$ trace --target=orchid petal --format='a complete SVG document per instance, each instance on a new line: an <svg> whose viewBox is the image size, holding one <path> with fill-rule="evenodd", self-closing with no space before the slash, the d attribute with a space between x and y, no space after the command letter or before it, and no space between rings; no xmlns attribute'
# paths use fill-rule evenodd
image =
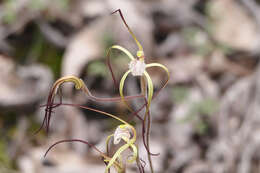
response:
<svg viewBox="0 0 260 173"><path fill-rule="evenodd" d="M126 49L121 46L117 45L113 45L113 46L109 48L107 53L109 56L111 49L116 49L120 50L126 54L131 60L134 60L135 59L133 55Z"/></svg>
<svg viewBox="0 0 260 173"><path fill-rule="evenodd" d="M145 71L144 74L147 80L148 90L148 95L147 104L147 108L151 107L150 106L153 95L153 84L151 79L148 73ZM146 112L147 114L148 109Z"/></svg>
<svg viewBox="0 0 260 173"><path fill-rule="evenodd" d="M160 67L167 73L168 77L168 80L170 78L170 74L166 66L163 65L158 63L151 63L149 64L148 65L147 63L146 68L153 67Z"/></svg>
<svg viewBox="0 0 260 173"><path fill-rule="evenodd" d="M108 152L108 148L109 142L111 138L113 135L114 134L112 134L108 136L106 140L106 144L107 154Z"/></svg>
<svg viewBox="0 0 260 173"><path fill-rule="evenodd" d="M123 93L124 85L124 83L127 77L130 72L130 70L128 70L123 76L120 81L119 89L120 95L122 99L122 100L127 107L131 112L134 112L130 106L128 104L125 99L125 97Z"/></svg>
<svg viewBox="0 0 260 173"><path fill-rule="evenodd" d="M157 63L149 63L151 64L147 64L146 67L146 68L153 67L159 67L163 69L167 74L167 79L164 84L158 91L156 94L156 95L165 87L168 82L170 78L170 74L167 68L167 67L164 66L164 65Z"/></svg>
<svg viewBox="0 0 260 173"><path fill-rule="evenodd" d="M125 144L118 149L109 162L106 168L105 172L107 173L110 167L114 164L116 160L124 150L126 150L129 146L128 142L127 144Z"/></svg>
<svg viewBox="0 0 260 173"><path fill-rule="evenodd" d="M129 159L128 161L130 163L134 162L137 158L138 152L137 147L133 144L131 144L130 147L131 147L133 151L133 155L130 161Z"/></svg>
<svg viewBox="0 0 260 173"><path fill-rule="evenodd" d="M55 95L59 87L62 83L69 82L73 82L75 84L75 88L77 89L81 89L84 85L84 83L80 78L73 76L64 76L66 77L62 77L55 82L53 86L53 89L55 89L55 93L54 91Z"/></svg>

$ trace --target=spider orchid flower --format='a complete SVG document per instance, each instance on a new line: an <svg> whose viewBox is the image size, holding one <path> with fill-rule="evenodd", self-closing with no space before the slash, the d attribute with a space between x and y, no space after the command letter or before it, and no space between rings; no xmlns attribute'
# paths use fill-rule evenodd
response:
<svg viewBox="0 0 260 173"><path fill-rule="evenodd" d="M133 152L132 158L130 160L126 160L130 163L132 163L137 160L138 154L138 150L136 145L134 144L136 140L136 132L134 128L134 127L127 123L125 123L118 126L115 131L112 135L108 136L106 141L107 149L108 151L108 147L109 141L113 135L113 138L114 136L113 144L115 145L119 144L122 139L125 143L125 144L120 147L114 154L112 158L108 161L108 164L106 168L106 172L107 172L117 159L119 162L119 164L122 160L121 157L121 153L127 149L130 148Z"/></svg>
<svg viewBox="0 0 260 173"><path fill-rule="evenodd" d="M114 137L114 144L117 145L122 139L125 143L125 144L118 148L118 150L114 153L112 157L110 157L105 154L99 150L93 145L85 141L77 139L65 140L59 141L50 146L48 150L46 151L45 156L46 156L49 151L55 146L58 144L66 142L80 142L88 145L96 150L104 158L104 162L107 163L106 170L105 168L105 173L108 173L109 169L113 166L114 166L118 173L124 172L125 167L123 162L121 158L122 158L122 152L126 150L127 149L131 149L133 152L132 158L127 162L132 163L137 160L138 154L138 150L136 144L135 146L136 138L136 131L134 127L125 121L118 117L112 114L84 106L80 105L70 104L64 104L66 103L60 105L65 106L72 106L81 108L96 112L110 117L117 120L121 122L122 124L118 126L113 134L108 136L106 142L107 147L108 149L108 144L111 137Z"/></svg>
<svg viewBox="0 0 260 173"><path fill-rule="evenodd" d="M147 91L147 106L146 113L147 115L153 96L153 85L152 80L146 69L153 67L158 67L165 71L167 74L168 79L167 80L164 85L161 89L164 88L168 81L170 76L168 69L163 65L158 63L154 63L146 64L145 61L145 56L142 45L140 43L125 21L121 11L120 9L112 13L113 14L117 12L119 12L120 15L124 23L132 37L135 41L139 49L136 54L136 58L126 49L123 47L118 45L114 45L108 49L107 56L108 54L108 58L110 57L110 53L112 49L117 49L125 53L130 60L130 63L128 64L129 68L129 70L125 72L123 76L120 81L119 88L120 95L123 101L127 106L130 111L135 112L127 105L125 97L123 93L124 85L126 79L130 72L133 76L138 76L146 78L148 90ZM113 79L114 79L114 75L112 71L111 71Z"/></svg>

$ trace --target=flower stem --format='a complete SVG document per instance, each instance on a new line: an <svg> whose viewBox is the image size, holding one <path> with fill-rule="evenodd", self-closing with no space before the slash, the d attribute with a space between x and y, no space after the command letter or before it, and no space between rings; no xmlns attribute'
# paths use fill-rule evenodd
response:
<svg viewBox="0 0 260 173"><path fill-rule="evenodd" d="M150 141L149 143L150 137L151 120L150 114L149 107L150 106L146 106L145 114L144 119L144 125L147 125L147 128L145 134L145 142L147 146L147 155L149 163L151 173L154 173L152 161L150 150ZM142 95L146 96L145 97L145 102L147 99L147 83L145 77L142 76L140 80L141 88Z"/></svg>

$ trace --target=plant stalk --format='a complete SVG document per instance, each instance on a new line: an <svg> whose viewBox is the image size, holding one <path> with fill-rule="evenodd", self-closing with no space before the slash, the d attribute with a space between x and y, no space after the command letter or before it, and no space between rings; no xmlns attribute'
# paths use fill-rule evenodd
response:
<svg viewBox="0 0 260 173"><path fill-rule="evenodd" d="M151 124L151 120L149 108L150 107L146 106L146 111L145 111L146 113L144 117L144 125L148 124L147 125L147 128L145 134L145 142L147 146L147 155L148 159L151 172L152 173L154 173L153 167L152 160L150 152L150 134ZM147 103L147 84L146 80L144 76L142 76L140 80L141 88L142 96L143 94L146 100L145 100Z"/></svg>

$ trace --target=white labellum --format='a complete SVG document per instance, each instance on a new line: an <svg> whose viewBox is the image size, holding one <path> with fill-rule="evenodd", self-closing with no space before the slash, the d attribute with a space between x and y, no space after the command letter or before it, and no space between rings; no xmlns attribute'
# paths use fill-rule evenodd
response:
<svg viewBox="0 0 260 173"><path fill-rule="evenodd" d="M116 129L114 133L114 143L115 145L119 143L121 141L122 137L124 137L128 139L130 139L131 135L130 131L131 129L129 127L125 126L119 125Z"/></svg>
<svg viewBox="0 0 260 173"><path fill-rule="evenodd" d="M142 76L145 70L146 66L146 65L143 60L139 60L136 59L132 60L129 64L129 68L133 76Z"/></svg>

